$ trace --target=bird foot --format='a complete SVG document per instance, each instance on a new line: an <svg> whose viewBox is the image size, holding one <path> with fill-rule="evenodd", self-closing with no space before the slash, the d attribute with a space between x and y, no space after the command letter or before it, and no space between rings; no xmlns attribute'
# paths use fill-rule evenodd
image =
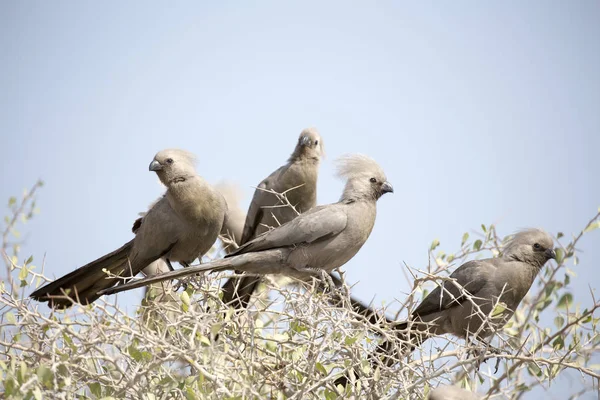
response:
<svg viewBox="0 0 600 400"><path fill-rule="evenodd" d="M487 360L492 358L496 358L496 363L494 369L494 373L497 373L499 365L501 359L497 357L492 357L495 355L507 354L507 351L486 344L484 345L471 348L467 353L467 357L472 356L475 360L475 364L478 371L482 362L487 364Z"/></svg>

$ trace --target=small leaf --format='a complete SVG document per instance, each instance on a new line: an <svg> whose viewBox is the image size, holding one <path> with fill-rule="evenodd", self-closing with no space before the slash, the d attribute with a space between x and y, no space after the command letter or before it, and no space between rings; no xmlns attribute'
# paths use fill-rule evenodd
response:
<svg viewBox="0 0 600 400"><path fill-rule="evenodd" d="M21 268L21 270L18 276L18 279L22 281L25 281L28 275L28 271L29 272L26 266L24 264Z"/></svg>
<svg viewBox="0 0 600 400"><path fill-rule="evenodd" d="M595 221L591 223L584 229L584 231L582 232L586 233L594 230L600 228L600 221Z"/></svg>
<svg viewBox="0 0 600 400"><path fill-rule="evenodd" d="M25 264L30 264L33 260L33 255L31 255L25 262Z"/></svg>
<svg viewBox="0 0 600 400"><path fill-rule="evenodd" d="M328 374L328 373L325 367L319 362L317 362L315 366L315 367L323 376L327 376Z"/></svg>
<svg viewBox="0 0 600 400"><path fill-rule="evenodd" d="M358 335L355 337L347 336L344 341L345 344L348 345L353 345L358 339L359 338Z"/></svg>
<svg viewBox="0 0 600 400"><path fill-rule="evenodd" d="M465 232L462 237L461 246L465 244L469 237L469 233L467 232Z"/></svg>
<svg viewBox="0 0 600 400"><path fill-rule="evenodd" d="M96 382L93 382L88 385L89 388L91 393L92 394L97 397L100 397L101 395L101 387L100 383Z"/></svg>
<svg viewBox="0 0 600 400"><path fill-rule="evenodd" d="M556 256L556 260L557 264L561 264L564 259L564 252L562 248L556 248L555 251Z"/></svg>
<svg viewBox="0 0 600 400"><path fill-rule="evenodd" d="M506 311L507 307L507 306L505 303L501 302L499 302L494 308L491 315L494 317L498 316L502 314Z"/></svg>
<svg viewBox="0 0 600 400"><path fill-rule="evenodd" d="M33 388L32 393L35 399L38 400L42 400L42 394L40 389L37 386Z"/></svg>
<svg viewBox="0 0 600 400"><path fill-rule="evenodd" d="M180 297L182 301L184 304L189 306L191 303L189 295L187 292L188 291L185 291L181 293Z"/></svg>
<svg viewBox="0 0 600 400"><path fill-rule="evenodd" d="M557 328L561 328L563 325L565 321L564 317L560 316L558 316L554 318L554 323Z"/></svg>
<svg viewBox="0 0 600 400"><path fill-rule="evenodd" d="M557 235L557 239L559 239L563 237L565 235L561 232L558 232Z"/></svg>
<svg viewBox="0 0 600 400"><path fill-rule="evenodd" d="M557 305L557 309L566 309L572 304L573 300L573 296L569 293L565 293L559 300Z"/></svg>
<svg viewBox="0 0 600 400"><path fill-rule="evenodd" d="M478 239L478 240L475 241L473 245L473 249L477 251L479 251L480 250L482 245L482 241Z"/></svg>
<svg viewBox="0 0 600 400"><path fill-rule="evenodd" d="M483 224L481 224L482 231L485 233L487 233L487 230L485 225Z"/></svg>
<svg viewBox="0 0 600 400"><path fill-rule="evenodd" d="M436 239L431 243L430 250L431 251L432 251L440 245L440 241L437 239Z"/></svg>
<svg viewBox="0 0 600 400"><path fill-rule="evenodd" d="M11 196L9 199L8 206L11 207L16 204L17 200L14 196Z"/></svg>
<svg viewBox="0 0 600 400"><path fill-rule="evenodd" d="M10 324L15 325L16 323L16 319L13 313L11 312L7 312L5 315L6 319Z"/></svg>

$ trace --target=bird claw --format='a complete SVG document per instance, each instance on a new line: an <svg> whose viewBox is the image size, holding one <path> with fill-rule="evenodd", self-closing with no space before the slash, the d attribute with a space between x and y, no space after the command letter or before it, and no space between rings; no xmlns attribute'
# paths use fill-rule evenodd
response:
<svg viewBox="0 0 600 400"><path fill-rule="evenodd" d="M507 352L503 350L489 345L483 345L485 346L472 348L467 352L467 356L471 356L476 359L476 367L478 371L482 362L486 364L488 359L493 358L494 355L499 355ZM494 368L494 373L498 372L500 362L500 358L496 357L496 362Z"/></svg>

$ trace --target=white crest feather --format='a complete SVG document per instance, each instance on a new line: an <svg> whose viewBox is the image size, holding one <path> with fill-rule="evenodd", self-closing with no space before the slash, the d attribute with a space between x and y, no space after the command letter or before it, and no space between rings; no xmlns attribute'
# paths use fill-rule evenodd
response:
<svg viewBox="0 0 600 400"><path fill-rule="evenodd" d="M376 161L366 155L358 154L348 154L340 157L336 160L337 168L337 175L342 178L350 179L357 178L364 176L373 176L385 182L385 174L383 170Z"/></svg>

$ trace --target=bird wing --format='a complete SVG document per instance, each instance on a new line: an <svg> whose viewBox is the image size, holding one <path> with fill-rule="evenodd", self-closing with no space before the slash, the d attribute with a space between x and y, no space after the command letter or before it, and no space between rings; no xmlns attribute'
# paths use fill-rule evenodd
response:
<svg viewBox="0 0 600 400"><path fill-rule="evenodd" d="M231 254L234 255L264 250L291 246L314 242L318 240L337 235L346 228L347 220L347 215L343 205L337 204L315 207L305 213L300 215L291 221L266 233L247 243Z"/></svg>
<svg viewBox="0 0 600 400"><path fill-rule="evenodd" d="M269 206L276 203L275 194L268 192L268 190L273 190L280 175L290 166L284 165L275 171L260 183L255 191L246 217L241 240L239 244L241 245L249 241L253 238L258 227L263 218L265 210L264 206Z"/></svg>
<svg viewBox="0 0 600 400"><path fill-rule="evenodd" d="M461 304L469 300L463 291L455 284L457 283L470 294L476 297L480 291L488 282L493 275L496 268L494 264L491 260L473 260L462 265L449 276L455 279L456 283L451 282L445 281L434 289L419 305L413 312L413 316L423 316L450 308Z"/></svg>

